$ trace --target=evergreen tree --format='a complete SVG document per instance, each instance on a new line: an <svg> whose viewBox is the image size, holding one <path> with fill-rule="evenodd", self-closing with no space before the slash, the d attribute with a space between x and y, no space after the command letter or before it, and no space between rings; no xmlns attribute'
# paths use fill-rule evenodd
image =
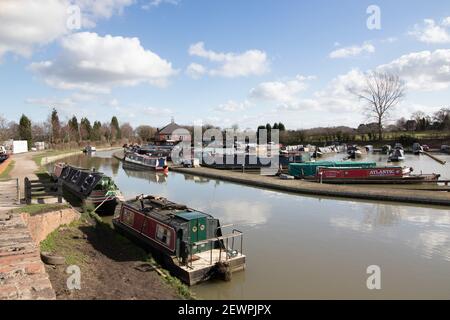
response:
<svg viewBox="0 0 450 320"><path fill-rule="evenodd" d="M101 131L102 125L99 121L95 121L93 125L91 139L94 141L100 141L101 139Z"/></svg>
<svg viewBox="0 0 450 320"><path fill-rule="evenodd" d="M82 118L80 122L80 126L81 138L83 140L91 140L92 128L90 121L86 118Z"/></svg>
<svg viewBox="0 0 450 320"><path fill-rule="evenodd" d="M30 150L32 146L33 141L32 140L32 127L31 122L28 117L23 114L21 118L20 117L19 127L19 131L20 139L23 140L27 140L28 144L28 149Z"/></svg>
<svg viewBox="0 0 450 320"><path fill-rule="evenodd" d="M111 128L111 135L113 139L120 140L121 138L121 131L118 120L116 116L113 116L111 122L110 126Z"/></svg>
<svg viewBox="0 0 450 320"><path fill-rule="evenodd" d="M70 130L70 135L75 138L74 140L78 142L79 142L80 138L80 134L78 120L76 116L75 115L68 121L68 125Z"/></svg>
<svg viewBox="0 0 450 320"><path fill-rule="evenodd" d="M61 125L60 123L58 114L56 109L54 108L52 111L51 115L52 137L52 141L53 143L57 143L60 142L61 136Z"/></svg>

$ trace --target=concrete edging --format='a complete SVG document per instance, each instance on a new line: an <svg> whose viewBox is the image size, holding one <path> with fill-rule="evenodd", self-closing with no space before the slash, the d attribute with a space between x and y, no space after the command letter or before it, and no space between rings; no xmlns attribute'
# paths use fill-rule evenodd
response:
<svg viewBox="0 0 450 320"><path fill-rule="evenodd" d="M176 172L188 174L232 182L240 184L274 190L300 194L323 196L369 200L397 202L421 204L433 205L450 206L450 196L444 197L422 191L424 195L419 195L413 190L396 190L388 189L360 188L352 186L343 186L320 184L296 180L277 180L273 177L257 176L258 180L253 176L244 177L243 173L228 172L222 173L210 172L211 169L201 171L198 169L175 167L169 169ZM301 185L291 185L296 182ZM235 176L238 174L243 176L241 177Z"/></svg>

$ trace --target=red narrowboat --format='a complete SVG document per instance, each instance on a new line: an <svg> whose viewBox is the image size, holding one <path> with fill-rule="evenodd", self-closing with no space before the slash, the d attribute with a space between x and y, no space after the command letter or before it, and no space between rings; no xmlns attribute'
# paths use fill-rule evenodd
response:
<svg viewBox="0 0 450 320"><path fill-rule="evenodd" d="M390 183L388 184L401 183L419 183L425 181L437 181L441 175L437 174L423 174L415 175L411 174L412 170L411 168L404 168L396 166L390 166L386 167L371 167L367 168L351 167L318 167L315 176L306 179L326 183L355 183L364 184L368 183L379 184Z"/></svg>
<svg viewBox="0 0 450 320"><path fill-rule="evenodd" d="M228 234L223 233L224 226L220 225L219 220L214 218L210 215L170 201L162 197L148 196L141 195L132 200L123 202L120 209L113 218L113 224L116 230L129 237L137 240L163 258L166 267L184 282L190 286L217 276L229 278L233 272L245 269L245 256L242 252L243 236L241 231L234 229Z"/></svg>

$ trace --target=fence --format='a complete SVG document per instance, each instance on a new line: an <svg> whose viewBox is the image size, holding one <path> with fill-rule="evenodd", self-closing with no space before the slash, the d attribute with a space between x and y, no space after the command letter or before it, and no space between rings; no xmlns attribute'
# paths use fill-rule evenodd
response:
<svg viewBox="0 0 450 320"><path fill-rule="evenodd" d="M46 182L39 180L31 180L25 177L24 182L25 196L25 200L27 205L31 204L33 199L37 199L38 202L43 201L46 199L57 198L58 203L63 203L63 198L62 183L61 181L57 182L52 182L50 181Z"/></svg>

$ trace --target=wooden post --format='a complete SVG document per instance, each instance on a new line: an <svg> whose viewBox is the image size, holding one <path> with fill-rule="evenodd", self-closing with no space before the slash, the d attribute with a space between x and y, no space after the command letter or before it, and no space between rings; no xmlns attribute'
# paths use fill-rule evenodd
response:
<svg viewBox="0 0 450 320"><path fill-rule="evenodd" d="M20 187L19 182L19 178L16 178L16 182L17 194L17 204L20 204L21 202Z"/></svg>
<svg viewBox="0 0 450 320"><path fill-rule="evenodd" d="M24 182L25 192L25 196L26 204L29 205L31 204L31 184L29 179L27 178L29 177L25 177Z"/></svg>
<svg viewBox="0 0 450 320"><path fill-rule="evenodd" d="M62 181L60 178L57 183L57 188L58 192L57 190L58 196L58 203L62 203L63 201L62 197L63 197Z"/></svg>

